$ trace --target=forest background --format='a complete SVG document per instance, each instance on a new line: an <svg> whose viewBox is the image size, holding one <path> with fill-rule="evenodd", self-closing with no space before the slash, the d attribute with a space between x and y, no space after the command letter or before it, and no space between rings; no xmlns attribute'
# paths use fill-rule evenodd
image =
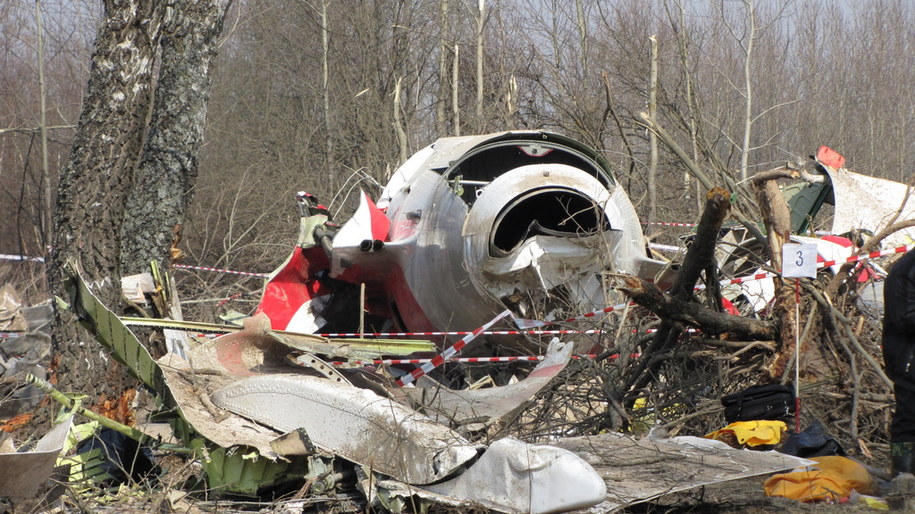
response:
<svg viewBox="0 0 915 514"><path fill-rule="evenodd" d="M694 222L698 217L705 189L691 177L683 160L651 137L641 113L649 113L702 169L733 191L752 173L804 158L825 144L844 154L852 170L904 182L912 177L906 157L915 150L915 59L915 4L907 0L832 1L828 0L567 0L563 1L479 0L234 0L227 15L213 72L204 143L198 156L199 170L181 244L186 264L268 273L284 260L296 237L295 191L304 190L317 195L344 219L359 187L373 193L408 156L441 136L477 134L510 129L544 129L560 132L596 147L611 163L644 222ZM85 0L9 0L0 7L0 254L43 257L48 247L59 174L68 157L88 76L93 43L102 14L101 2ZM243 311L251 307L261 281L235 275L182 273L182 288L193 292L204 314L226 307L222 300L234 294L232 306ZM48 297L43 265L0 260L0 283L17 282L29 301ZM648 235L657 237L660 230L649 224Z"/></svg>

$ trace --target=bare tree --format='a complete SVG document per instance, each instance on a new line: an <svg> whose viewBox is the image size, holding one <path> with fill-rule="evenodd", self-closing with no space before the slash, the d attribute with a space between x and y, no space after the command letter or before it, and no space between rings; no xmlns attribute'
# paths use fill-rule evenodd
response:
<svg viewBox="0 0 915 514"><path fill-rule="evenodd" d="M121 244L125 237L160 240L159 234L170 233L173 216L181 216L189 182L195 170L195 145L199 143L205 112L208 67L226 3L205 0L189 3L171 12L159 1L137 0L128 2L105 2L104 20L99 29L87 93L71 153L60 180L51 264L52 290L60 298L69 299L71 292L65 276L67 269L78 270L91 283L95 293L105 303L118 311L120 304L120 279L125 263L136 266L136 262L121 252L123 248L157 258L168 250L151 248L144 244ZM64 388L77 387L97 402L119 396L128 383L124 369L105 364L106 356L84 330L79 329L73 312L58 310L54 328L54 349L60 356L60 382ZM151 101L156 59L161 37L165 40L154 105ZM126 219L146 218L142 231L125 233ZM141 201L136 212L128 211L128 197L138 195L137 184L148 201ZM166 202L174 202L174 207L161 214L152 214ZM138 183L135 170L142 154L144 159ZM155 133L147 133L147 126L155 128ZM195 93L180 88L199 89Z"/></svg>

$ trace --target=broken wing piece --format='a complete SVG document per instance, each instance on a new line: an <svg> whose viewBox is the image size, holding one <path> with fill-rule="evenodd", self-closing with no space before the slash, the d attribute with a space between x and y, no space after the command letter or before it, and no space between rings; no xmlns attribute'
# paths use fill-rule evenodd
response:
<svg viewBox="0 0 915 514"><path fill-rule="evenodd" d="M472 466L459 476L446 482L425 487L433 492L454 498L471 501L499 511L540 513L561 512L588 507L604 500L607 494L606 486L600 475L586 462L571 452L554 446L528 444L512 438L505 438L494 442Z"/></svg>
<svg viewBox="0 0 915 514"><path fill-rule="evenodd" d="M127 366L144 384L155 390L161 388L161 373L153 358L129 328L91 292L82 276L75 270L75 266L69 265L65 270L74 284L75 296L73 307L83 322L91 325L90 331L94 332L96 339L111 351L115 359Z"/></svg>
<svg viewBox="0 0 915 514"><path fill-rule="evenodd" d="M455 432L410 409L370 391L336 383L325 379L300 375L266 375L242 379L211 394L212 403L222 408L284 432L303 429L316 447L400 480L414 484L426 484L444 479L476 456L478 447L468 442Z"/></svg>
<svg viewBox="0 0 915 514"><path fill-rule="evenodd" d="M438 385L430 386L431 381L427 376L418 379L416 388L400 388L395 392L405 395L415 402L425 407L431 417L444 423L453 423L459 425L470 425L481 424L485 426L498 422L524 407L528 401L544 388L567 364L571 357L573 343L563 343L555 338L549 344L546 357L534 369L527 378L515 384L474 390L454 390Z"/></svg>

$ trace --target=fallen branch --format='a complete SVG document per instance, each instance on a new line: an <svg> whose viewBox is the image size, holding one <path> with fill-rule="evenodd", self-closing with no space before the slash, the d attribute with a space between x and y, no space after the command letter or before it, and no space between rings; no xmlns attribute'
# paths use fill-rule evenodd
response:
<svg viewBox="0 0 915 514"><path fill-rule="evenodd" d="M623 279L624 285L618 288L639 305L650 310L663 318L698 328L709 334L728 334L739 339L762 340L766 341L775 339L777 335L774 323L766 321L723 313L714 311L700 304L675 298L662 292L656 285L633 276L627 276Z"/></svg>

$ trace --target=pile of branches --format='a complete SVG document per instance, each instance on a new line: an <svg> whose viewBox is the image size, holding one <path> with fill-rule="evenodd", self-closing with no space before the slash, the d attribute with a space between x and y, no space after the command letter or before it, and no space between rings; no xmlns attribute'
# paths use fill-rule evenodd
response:
<svg viewBox="0 0 915 514"><path fill-rule="evenodd" d="M598 326L573 328L605 328L615 336L592 341L603 351L596 359L576 359L506 432L534 441L552 437L592 434L609 429L642 435L652 430L663 430L672 435L702 435L725 426L721 397L755 385L780 383L799 390L801 400L798 426L803 429L817 422L851 455L876 463L886 459L889 423L893 406L892 385L884 373L880 351L881 315L862 308L857 293L869 284L857 282L849 265L836 274L826 273L816 279L783 280L775 276L775 298L766 310L743 317L722 312L715 250L722 222L729 209L730 193L718 187L708 192L705 212L673 285L665 293L657 286L634 277L620 277L619 289L636 304ZM759 265L774 271L781 269L780 246L788 241L787 207L762 213L766 223L765 253L759 256ZM772 174L756 183L760 206L784 202L767 183L780 175ZM879 234L860 250L866 254L879 244ZM698 295L695 285L705 286Z"/></svg>

